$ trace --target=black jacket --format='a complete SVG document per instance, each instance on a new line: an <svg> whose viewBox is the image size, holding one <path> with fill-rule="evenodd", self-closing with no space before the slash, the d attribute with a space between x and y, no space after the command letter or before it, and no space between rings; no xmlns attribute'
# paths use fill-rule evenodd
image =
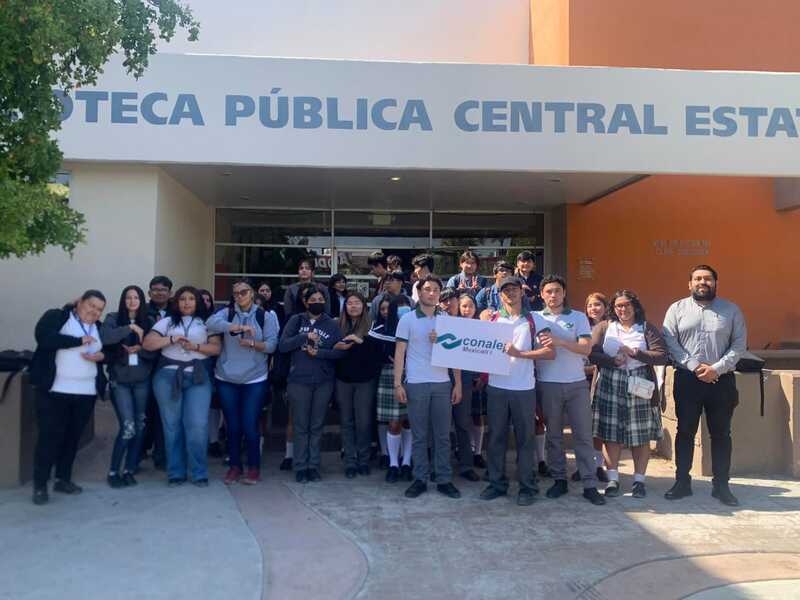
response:
<svg viewBox="0 0 800 600"><path fill-rule="evenodd" d="M52 388L56 373L55 357L58 350L82 346L81 338L61 334L60 331L69 318L73 306L65 306L64 308L47 310L39 320L35 328L35 338L37 345L30 367L30 377L31 383L47 393ZM98 395L103 396L107 383L104 371L98 363L97 368L96 388Z"/></svg>
<svg viewBox="0 0 800 600"><path fill-rule="evenodd" d="M376 377L380 372L382 365L383 342L373 337L366 335L362 344L353 344L350 349L344 351L344 356L336 362L336 378L344 382L353 383L360 383L368 381Z"/></svg>

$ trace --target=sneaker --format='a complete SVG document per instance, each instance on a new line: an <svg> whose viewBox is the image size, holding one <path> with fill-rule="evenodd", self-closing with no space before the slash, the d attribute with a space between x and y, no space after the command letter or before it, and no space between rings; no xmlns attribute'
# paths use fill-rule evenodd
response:
<svg viewBox="0 0 800 600"><path fill-rule="evenodd" d="M583 492L583 497L594 505L604 505L606 502L604 497L598 493L598 489L593 487L591 488L585 488Z"/></svg>
<svg viewBox="0 0 800 600"><path fill-rule="evenodd" d="M634 481L632 488L632 497L637 498L646 498L646 490L644 482Z"/></svg>
<svg viewBox="0 0 800 600"><path fill-rule="evenodd" d="M122 480L125 486L130 487L138 485L138 483L134 476L131 472L127 471L122 474Z"/></svg>
<svg viewBox="0 0 800 600"><path fill-rule="evenodd" d="M82 493L82 488L70 481L57 480L53 487L53 491L70 495L76 495Z"/></svg>
<svg viewBox="0 0 800 600"><path fill-rule="evenodd" d="M442 494L450 498L455 499L460 498L461 494L459 490L450 482L443 484L437 484L437 491Z"/></svg>
<svg viewBox="0 0 800 600"><path fill-rule="evenodd" d="M209 444L208 451L208 456L215 458L223 458L223 451L222 447L218 441Z"/></svg>
<svg viewBox="0 0 800 600"><path fill-rule="evenodd" d="M410 465L402 465L400 469L400 479L404 481L409 481L407 482L413 481L413 474L412 469Z"/></svg>
<svg viewBox="0 0 800 600"><path fill-rule="evenodd" d="M224 479L224 485L231 485L236 483L240 480L242 473L241 469L238 467L230 467L227 472Z"/></svg>
<svg viewBox="0 0 800 600"><path fill-rule="evenodd" d="M309 482L307 471L305 470L301 470L296 473L296 482L305 484Z"/></svg>
<svg viewBox="0 0 800 600"><path fill-rule="evenodd" d="M361 465L363 466L358 467L358 474L362 476L369 476L371 472L370 467L366 465Z"/></svg>
<svg viewBox="0 0 800 600"><path fill-rule="evenodd" d="M474 482L481 481L479 476L473 469L469 469L458 474L463 478L469 481Z"/></svg>
<svg viewBox="0 0 800 600"><path fill-rule="evenodd" d="M172 488L181 486L182 485L186 482L186 478L172 478L168 479L168 487Z"/></svg>
<svg viewBox="0 0 800 600"><path fill-rule="evenodd" d="M381 455L380 459L379 460L379 469L381 470L385 470L389 468L389 459L388 455Z"/></svg>
<svg viewBox="0 0 800 600"><path fill-rule="evenodd" d="M550 470L548 466L543 460L538 463L538 475L544 478L551 478L552 476Z"/></svg>
<svg viewBox="0 0 800 600"><path fill-rule="evenodd" d="M597 467L596 472L596 476L599 482L605 483L609 482L609 479L605 469L602 467Z"/></svg>
<svg viewBox="0 0 800 600"><path fill-rule="evenodd" d="M352 467L349 467L345 469L345 477L349 479L352 479L356 477L358 473L356 468Z"/></svg>
<svg viewBox="0 0 800 600"><path fill-rule="evenodd" d="M292 471L293 467L293 459L291 458L285 457L287 458L284 458L280 465L279 469L282 471Z"/></svg>
<svg viewBox="0 0 800 600"><path fill-rule="evenodd" d="M391 466L387 471L385 479L386 483L396 483L399 479L400 471L398 467Z"/></svg>
<svg viewBox="0 0 800 600"><path fill-rule="evenodd" d="M487 464L485 460L481 454L475 454L473 458L473 466L476 468L485 469L487 468Z"/></svg>
<svg viewBox="0 0 800 600"><path fill-rule="evenodd" d="M619 481L613 480L609 482L604 491L604 495L609 498L614 497L618 497L620 494L620 486Z"/></svg>
<svg viewBox="0 0 800 600"><path fill-rule="evenodd" d="M208 487L209 483L208 479L206 478L202 478L200 479L194 480L193 479L192 484L197 487Z"/></svg>
<svg viewBox="0 0 800 600"><path fill-rule="evenodd" d="M548 498L555 499L559 497L568 493L568 484L566 480L562 479L559 479L554 481L553 485L547 490L546 495Z"/></svg>
<svg viewBox="0 0 800 600"><path fill-rule="evenodd" d="M505 495L508 493L505 491L501 491L494 487L490 485L485 488L480 494L480 499L490 501Z"/></svg>
<svg viewBox="0 0 800 600"><path fill-rule="evenodd" d="M41 488L34 488L32 500L35 505L43 505L49 503L49 497L47 487Z"/></svg>
<svg viewBox="0 0 800 600"><path fill-rule="evenodd" d="M109 474L107 477L107 482L110 487L116 489L121 488L126 486L120 475L115 473L116 474Z"/></svg>
<svg viewBox="0 0 800 600"><path fill-rule="evenodd" d="M314 482L319 481L321 480L321 476L318 470L316 469L311 469L307 470L307 477L309 482Z"/></svg>
<svg viewBox="0 0 800 600"><path fill-rule="evenodd" d="M427 491L427 485L425 481L419 480L415 480L409 488L408 487L404 494L406 498L416 498L423 493Z"/></svg>
<svg viewBox="0 0 800 600"><path fill-rule="evenodd" d="M260 473L259 469L254 468L250 468L247 472L247 476L239 481L244 485L256 485L259 480L260 482Z"/></svg>
<svg viewBox="0 0 800 600"><path fill-rule="evenodd" d="M536 494L533 489L525 488L519 490L517 501L517 505L522 506L528 506L532 505L535 501Z"/></svg>

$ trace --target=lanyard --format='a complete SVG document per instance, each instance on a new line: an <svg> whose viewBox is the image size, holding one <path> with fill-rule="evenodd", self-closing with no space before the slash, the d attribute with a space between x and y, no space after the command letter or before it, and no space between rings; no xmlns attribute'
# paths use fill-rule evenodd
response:
<svg viewBox="0 0 800 600"><path fill-rule="evenodd" d="M90 331L91 332L92 327L90 324L88 331L87 329L82 321L74 311L72 315L74 318L78 323L85 335L91 337Z"/></svg>
<svg viewBox="0 0 800 600"><path fill-rule="evenodd" d="M181 328L182 326L184 333L184 335L187 339L189 336L189 332L192 326L195 319L196 318L192 317L188 325L184 325L183 319L181 319Z"/></svg>

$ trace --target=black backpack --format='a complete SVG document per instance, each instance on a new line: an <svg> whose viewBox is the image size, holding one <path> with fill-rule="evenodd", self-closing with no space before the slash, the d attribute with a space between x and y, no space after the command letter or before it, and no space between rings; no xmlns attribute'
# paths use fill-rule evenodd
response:
<svg viewBox="0 0 800 600"><path fill-rule="evenodd" d="M758 373L760 390L760 415L763 417L765 413L765 393L763 369L766 361L749 351L745 351L737 363L735 369L736 371L744 373Z"/></svg>
<svg viewBox="0 0 800 600"><path fill-rule="evenodd" d="M10 374L6 379L0 394L0 403L2 403L9 389L14 377L29 367L32 361L33 356L33 352L29 351L22 351L6 350L0 352L0 372L9 372Z"/></svg>

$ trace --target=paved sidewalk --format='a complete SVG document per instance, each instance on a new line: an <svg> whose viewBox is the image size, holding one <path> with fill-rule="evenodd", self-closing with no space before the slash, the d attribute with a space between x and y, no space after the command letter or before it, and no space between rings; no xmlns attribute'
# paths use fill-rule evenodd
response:
<svg viewBox="0 0 800 600"><path fill-rule="evenodd" d="M98 406L98 438L79 455L75 479L86 487L83 495L71 498L51 493L51 504L42 508L30 504L30 489L0 490L0 599L19 600L138 598L201 599L398 599L568 598L602 600L695 598L702 600L800 597L797 584L800 562L800 481L779 479L737 478L732 485L743 506L732 511L710 497L709 480L695 480L695 496L673 503L662 498L672 479L672 467L662 459L651 461L647 498L639 501L627 495L596 508L581 498L578 484L571 484L569 496L555 501L541 499L529 508L516 507L513 495L487 503L477 497L484 484L456 481L464 497L455 501L437 494L434 487L416 501L402 497L405 484L387 485L380 470L354 480L344 479L338 453L325 454L322 483L296 485L292 474L277 471L280 455L266 456L265 481L256 486L227 488L219 482L225 469L219 461L213 462L211 487L167 489L161 472L144 471L136 488L111 491L103 482L115 426L109 405ZM623 488L629 493L631 479L623 475ZM623 473L630 473L630 460L621 465Z"/></svg>

